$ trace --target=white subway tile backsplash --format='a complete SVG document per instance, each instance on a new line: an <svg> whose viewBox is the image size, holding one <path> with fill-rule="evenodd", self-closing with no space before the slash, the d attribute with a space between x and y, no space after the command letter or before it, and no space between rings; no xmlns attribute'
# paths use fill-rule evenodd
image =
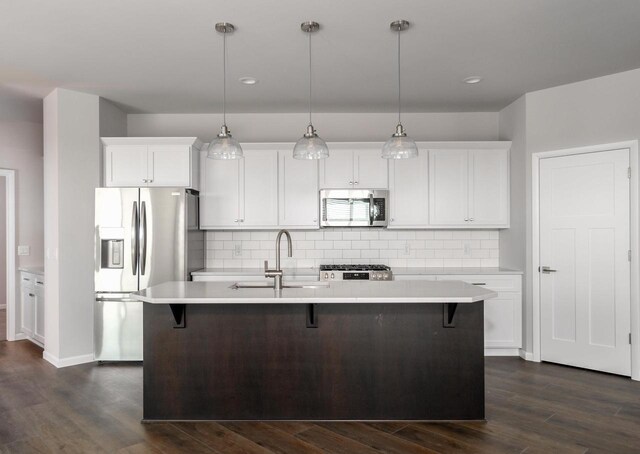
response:
<svg viewBox="0 0 640 454"><path fill-rule="evenodd" d="M341 240L339 241L333 241L333 248L336 249L350 249L352 248L351 241Z"/></svg>
<svg viewBox="0 0 640 454"><path fill-rule="evenodd" d="M397 267L499 267L499 232L495 230L427 230L408 230L396 231L377 228L349 229L334 228L315 231L290 231L293 241L293 258L286 257L286 240L281 245L283 266L302 268L317 267L321 264L355 264L379 263ZM218 268L240 267L249 268L262 268L263 261L275 259L275 240L278 231L207 231L207 267Z"/></svg>
<svg viewBox="0 0 640 454"><path fill-rule="evenodd" d="M361 251L359 250L347 250L343 251L343 258L346 259L352 259L361 258Z"/></svg>
<svg viewBox="0 0 640 454"><path fill-rule="evenodd" d="M366 259L375 259L379 258L379 253L381 252L377 249L363 249L365 250L361 250L361 258Z"/></svg>
<svg viewBox="0 0 640 454"><path fill-rule="evenodd" d="M387 240L371 240L369 243L369 247L372 249L388 249L389 247L389 241Z"/></svg>
<svg viewBox="0 0 640 454"><path fill-rule="evenodd" d="M328 259L339 259L343 258L343 250L336 249L332 249L330 250L325 250L324 253L324 257Z"/></svg>
<svg viewBox="0 0 640 454"><path fill-rule="evenodd" d="M386 240L396 240L398 235L398 232L394 231L384 230L379 232L379 239Z"/></svg>
<svg viewBox="0 0 640 454"><path fill-rule="evenodd" d="M498 249L499 247L499 241L497 240L482 240L481 243L481 248L484 249Z"/></svg>
<svg viewBox="0 0 640 454"><path fill-rule="evenodd" d="M321 241L315 241L315 249L332 249L333 247L333 241L319 240Z"/></svg>
<svg viewBox="0 0 640 454"><path fill-rule="evenodd" d="M379 232L376 230L365 230L361 232L350 232L358 235L358 238L348 238L351 239L374 240L380 239L379 238ZM347 239L345 235L344 239Z"/></svg>
<svg viewBox="0 0 640 454"><path fill-rule="evenodd" d="M434 232L432 231L417 231L416 234L416 239L426 240L430 240L434 239Z"/></svg>

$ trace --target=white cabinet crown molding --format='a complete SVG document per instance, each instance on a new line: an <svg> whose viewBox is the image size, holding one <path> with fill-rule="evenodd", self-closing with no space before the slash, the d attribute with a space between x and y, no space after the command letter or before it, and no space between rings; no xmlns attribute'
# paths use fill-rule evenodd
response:
<svg viewBox="0 0 640 454"><path fill-rule="evenodd" d="M195 137L102 137L101 140L102 144L106 146L111 145L187 145L199 150L203 149L204 143L199 138Z"/></svg>

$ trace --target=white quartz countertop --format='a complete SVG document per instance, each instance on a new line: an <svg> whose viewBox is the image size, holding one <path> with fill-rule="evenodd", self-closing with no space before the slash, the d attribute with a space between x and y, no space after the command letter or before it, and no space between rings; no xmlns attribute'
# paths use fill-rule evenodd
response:
<svg viewBox="0 0 640 454"><path fill-rule="evenodd" d="M497 275L501 274L514 275L522 275L523 271L501 267L469 267L465 268L441 267L392 267L392 272L396 275ZM194 276L260 276L264 275L264 270L259 268L207 268L190 273ZM310 276L319 277L319 268L301 268L289 269L285 268L283 271L285 276L301 277L306 276Z"/></svg>
<svg viewBox="0 0 640 454"><path fill-rule="evenodd" d="M19 267L18 270L24 272L40 275L44 275L44 268L43 266L37 267L29 267L25 266L23 267Z"/></svg>
<svg viewBox="0 0 640 454"><path fill-rule="evenodd" d="M278 292L271 288L248 288L232 289L234 281L222 282L195 282L171 281L131 294L134 298L147 303L160 304L293 304L330 303L471 303L496 297L496 293L485 288L458 281L397 281L375 282L371 281L361 282L345 281L328 283L321 285L317 282L308 282L317 288L284 288ZM254 282L255 285L265 284Z"/></svg>

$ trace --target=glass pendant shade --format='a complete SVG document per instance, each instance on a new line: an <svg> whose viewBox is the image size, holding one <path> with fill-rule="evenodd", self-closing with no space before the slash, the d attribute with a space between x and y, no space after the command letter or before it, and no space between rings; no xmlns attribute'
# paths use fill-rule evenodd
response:
<svg viewBox="0 0 640 454"><path fill-rule="evenodd" d="M398 124L396 131L389 140L387 140L382 149L382 158L389 159L406 159L418 157L418 148L414 140L408 137L407 136L401 124Z"/></svg>
<svg viewBox="0 0 640 454"><path fill-rule="evenodd" d="M328 147L325 141L317 135L315 130L312 125L309 125L305 134L296 143L294 147L293 154L293 158L304 160L323 159L329 157L329 152Z"/></svg>
<svg viewBox="0 0 640 454"><path fill-rule="evenodd" d="M239 159L243 158L243 151L241 146L238 141L233 138L226 125L223 125L221 129L221 133L210 143L207 152L207 157L213 159L225 160L230 159Z"/></svg>
<svg viewBox="0 0 640 454"><path fill-rule="evenodd" d="M230 131L226 125L226 35L234 32L235 28L233 24L226 22L220 22L215 25L216 30L223 35L223 124L220 133L209 144L207 152L207 158L219 160L240 159L244 157L242 148L237 140L233 138Z"/></svg>

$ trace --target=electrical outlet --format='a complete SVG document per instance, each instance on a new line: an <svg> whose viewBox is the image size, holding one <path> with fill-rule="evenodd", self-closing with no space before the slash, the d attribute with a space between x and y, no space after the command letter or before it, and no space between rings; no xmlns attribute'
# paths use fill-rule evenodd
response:
<svg viewBox="0 0 640 454"><path fill-rule="evenodd" d="M464 245L464 251L463 253L465 257L470 257L472 252L471 251L471 246L469 243L465 242Z"/></svg>
<svg viewBox="0 0 640 454"><path fill-rule="evenodd" d="M234 247L234 255L235 257L239 257L242 256L242 245L241 243L237 243Z"/></svg>
<svg viewBox="0 0 640 454"><path fill-rule="evenodd" d="M18 255L21 256L29 256L30 254L30 246L23 245L19 245L18 248Z"/></svg>
<svg viewBox="0 0 640 454"><path fill-rule="evenodd" d="M406 255L410 255L411 251L411 247L409 241L405 241L404 248L404 254Z"/></svg>

